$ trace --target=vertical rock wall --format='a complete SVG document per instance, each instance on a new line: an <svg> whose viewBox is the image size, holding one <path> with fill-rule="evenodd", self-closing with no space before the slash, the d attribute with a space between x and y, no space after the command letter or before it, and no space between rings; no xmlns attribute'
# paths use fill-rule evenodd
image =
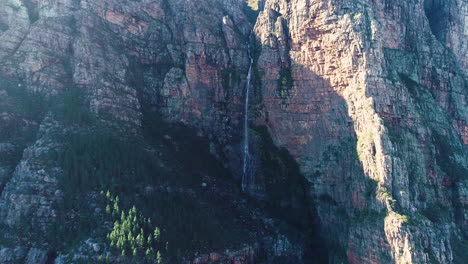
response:
<svg viewBox="0 0 468 264"><path fill-rule="evenodd" d="M464 248L460 244L468 235L468 183L467 176L468 112L466 71L467 63L467 2L462 0L328 0L261 0L262 9L254 29L256 39L254 79L256 124L267 126L276 145L286 148L293 156L311 185L309 193L316 203L322 231L330 250L332 262L367 263L459 263L463 261ZM252 27L242 10L242 0L150 0L132 1L46 0L7 0L0 2L0 222L3 226L18 227L25 220L44 226L56 216L52 205L63 196L56 183L61 170L46 158L49 150L61 147L57 136L73 129L55 120L50 108L24 98L62 98L69 90L78 90L83 95L85 107L90 110L104 123L122 133L140 135L144 119L148 115L193 126L212 141L213 151L239 174L244 89L249 60L246 45Z"/></svg>
<svg viewBox="0 0 468 264"><path fill-rule="evenodd" d="M233 0L225 1L178 1L121 1L53 0L47 1L25 0L9 0L0 2L0 69L1 119L0 154L14 158L0 161L0 223L12 226L20 226L20 218L29 221L32 217L40 223L46 223L54 217L51 206L61 196L56 183L59 170L53 160L45 168L42 164L48 150L60 145L59 136L72 130L87 129L83 127L70 128L54 119L51 106L41 106L42 112L30 113L26 110L37 106L21 101L33 97L61 101L71 90L82 96L84 108L95 114L101 122L121 133L140 136L143 117L148 115L174 122L182 122L195 127L204 135L219 143L216 153L227 153L233 161L240 152L242 105L243 89L249 62L245 43L252 26L244 15L241 2Z"/></svg>
<svg viewBox="0 0 468 264"><path fill-rule="evenodd" d="M255 31L261 51L258 58L258 76L261 81L262 115L258 116L257 123L267 125L276 143L287 148L296 158L313 186L310 192L316 200L323 229L333 249L332 255L352 263L421 263L439 262L444 263L460 260L460 254L454 249L458 239L466 239L466 215L467 154L466 139L467 121L466 52L466 36L464 32L466 15L466 3L461 1L292 1L270 0L256 22ZM434 18L433 10L441 10L442 18Z"/></svg>

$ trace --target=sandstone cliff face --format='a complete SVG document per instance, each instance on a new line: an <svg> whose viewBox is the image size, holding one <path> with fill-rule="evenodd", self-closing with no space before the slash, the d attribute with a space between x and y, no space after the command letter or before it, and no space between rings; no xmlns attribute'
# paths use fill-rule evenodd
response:
<svg viewBox="0 0 468 264"><path fill-rule="evenodd" d="M62 166L60 154L70 146L67 137L87 133L103 127L122 136L124 140L131 138L147 144L141 148L157 157L165 170L171 170L172 177L182 174L196 185L189 188L148 186L142 188L167 190L164 196L172 195L178 200L200 201L226 213L221 230L236 233L234 237L218 233L218 240L235 248L216 244L217 253L210 253L210 249L193 243L198 252L176 253L186 260L194 255L202 255L194 260L197 264L207 261L249 263L253 261L253 252L261 251L262 259L291 259L296 262L303 258L302 242L292 241L283 234L296 233L278 229L282 222L271 218L265 210L247 202L232 183L212 178L221 176L208 171L221 161L225 167L231 167L238 178L240 160L241 126L245 80L250 61L247 48L248 37L253 26L244 13L244 3L236 0L181 1L93 1L61 0L57 1L9 0L0 3L0 91L1 95L0 156L0 263L78 263L82 261L96 261L110 248L102 244L95 247L88 242L96 239L94 230L88 233L91 238L85 238L68 251L58 250L54 244L63 242L47 238L52 227L67 219L61 226L74 225L74 220L84 217L80 208L63 209L63 204L78 199L83 208L92 208L89 224L94 219L101 219L93 229L108 229L109 224L102 219L102 209L97 206L96 194L91 192L78 197L71 196L64 189L80 188L77 186L63 186L61 180L70 172ZM157 144L150 143L145 129L166 122L180 122L195 128L198 133L193 143L188 132L178 142L169 135L161 135ZM218 157L219 161L201 160L202 164L192 164L199 157L193 157L183 165L172 160L176 151L181 156L210 154ZM210 148L205 150L186 145L180 150L183 141L194 145L200 137L207 138ZM213 223L212 212L200 212L207 215L202 221ZM195 230L201 236L213 230ZM125 181L126 188L138 185L136 180L131 184ZM110 256L112 261L126 261ZM147 120L162 119L155 124ZM188 148L194 153L183 153ZM134 196L142 197L138 191Z"/></svg>
<svg viewBox="0 0 468 264"><path fill-rule="evenodd" d="M69 93L79 93L86 109L107 127L122 134L143 138L147 118L155 116L168 122L180 122L197 129L198 135L208 138L210 150L237 179L240 175L243 109L247 71L250 63L247 43L251 42L254 65L252 104L250 111L253 156L259 161L268 142L260 132L259 126L266 126L276 145L284 148L294 157L307 181L306 192L314 202L331 263L463 263L468 232L468 111L466 75L467 60L467 2L462 0L361 0L272 0L260 1L261 11L254 26L244 13L243 0L148 0L134 1L46 0L4 0L0 4L0 225L4 231L0 243L0 263L31 259L30 263L54 261L47 244L40 250L32 247L19 230L26 221L41 233L57 218L56 203L67 200L58 182L64 171L50 153L63 147L62 137L74 131L86 131L88 124L69 124L56 115L57 106L76 103ZM250 207L236 193L213 187L214 198L229 201L248 230L255 229L255 241L242 250L198 256L194 263L222 262L252 263L260 253L280 259L308 263L303 257L303 249L274 228L280 221ZM259 162L256 166L258 195L263 199L273 199L269 175ZM296 201L297 195L278 201L301 210L313 210ZM292 192L296 186L285 186L281 192ZM161 156L164 151L153 146L151 150ZM208 182L210 186L230 186L234 185Z"/></svg>
<svg viewBox="0 0 468 264"><path fill-rule="evenodd" d="M256 123L267 125L276 143L287 148L297 159L303 172L313 185L310 193L315 197L324 233L328 234L329 243L343 253L342 260L352 263L447 263L463 261L457 239L466 240L467 206L466 202L467 152L466 142L467 116L466 59L466 1L266 1L265 9L259 16L255 29L259 44L258 71L263 99L261 104L262 112Z"/></svg>
<svg viewBox="0 0 468 264"><path fill-rule="evenodd" d="M85 131L87 126L64 123L54 114L55 104L73 104L74 99L64 103L69 93L79 93L86 109L90 111L103 123L122 134L131 134L141 138L143 116L159 116L167 121L182 122L195 126L201 134L219 140L219 149L229 148L240 141L238 132L242 109L243 85L249 62L245 42L252 26L246 19L240 1L89 1L61 0L56 1L10 0L0 2L0 91L1 95L0 156L0 222L2 226L2 246L22 246L16 254L12 247L2 249L1 262L13 262L26 257L30 244L26 237L20 238L25 225L33 228L37 234L44 232L57 216L56 203L68 199L58 185L58 178L66 173L50 154L63 147L62 137L73 131ZM48 256L44 252L42 261L46 261Z"/></svg>
<svg viewBox="0 0 468 264"><path fill-rule="evenodd" d="M239 115L241 111L242 84L248 63L244 40L250 28L238 1L123 1L20 1L8 0L1 3L1 45L0 49L2 88L23 89L27 92L35 92L36 96L59 97L67 90L77 88L85 95L87 107L110 125L120 130L139 133L142 119L142 104L146 104L147 109L157 109L165 119L189 123L225 141L231 129L238 128ZM3 137L11 129L8 123L25 130L32 131L46 121L39 115L33 116L34 120L24 114L24 109L15 109L10 94L2 98L2 106L6 107L2 120ZM5 139L1 149L2 153L16 152L21 153L23 149L16 149L17 133L11 133ZM21 216L12 205L3 205L2 214ZM1 171L2 187L5 183L12 169L6 164ZM23 172L18 168L6 190L12 187ZM3 195L2 203L16 200L16 196L10 196L7 190ZM2 220L12 224L18 220L14 216ZM23 161L29 158L24 153Z"/></svg>

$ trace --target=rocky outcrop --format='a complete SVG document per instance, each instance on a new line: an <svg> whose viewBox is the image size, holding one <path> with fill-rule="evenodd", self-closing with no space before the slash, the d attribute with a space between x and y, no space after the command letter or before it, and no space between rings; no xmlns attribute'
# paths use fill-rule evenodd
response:
<svg viewBox="0 0 468 264"><path fill-rule="evenodd" d="M57 175L60 169L56 167L53 161L49 160L51 149L59 147L53 138L48 137L46 133L51 133L54 128L54 124L53 120L45 119L38 133L41 135L33 145L24 150L22 158L12 175L11 179L5 187L2 193L2 198L0 201L0 216L2 223L11 227L20 225L26 219L30 219L30 223L37 228L44 228L54 218L56 213L53 207L54 203L62 198L62 194L57 185Z"/></svg>
<svg viewBox="0 0 468 264"><path fill-rule="evenodd" d="M252 158L256 172L256 198L293 211L276 213L286 218L300 218L290 212L307 211L304 219L288 221L290 225L302 228L316 209L320 228L332 263L459 263L463 261L468 232L468 143L466 1L458 0L373 1L365 0L272 0L260 1L260 13L255 24L246 16L244 0L138 0L126 1L104 0L6 0L0 2L0 228L7 231L0 235L0 244L10 244L0 250L0 263L27 259L33 262L53 262L47 250L36 249L19 230L45 230L57 216L55 205L65 197L58 180L65 173L54 153L63 146L65 134L91 129L90 119L121 135L136 137L146 143L149 152L162 157L167 149L147 142L144 131L151 117L196 128L197 136L207 138L210 152L238 179L242 175L241 147L245 96L251 95L250 124ZM262 253L274 258L304 262L302 248L281 235L280 231L273 232L279 239L263 234L256 237L261 246L250 244L244 250L200 255L195 263L225 262L250 263ZM248 95L244 91L249 63L249 41L254 62L252 94ZM229 190L223 198L239 211L237 190ZM257 215L249 211L250 218L273 223L264 211ZM180 164L166 166L175 174ZM167 135L161 146L176 140ZM304 193L315 202L315 208L309 205ZM169 151L180 151L178 144Z"/></svg>
<svg viewBox="0 0 468 264"><path fill-rule="evenodd" d="M120 133L141 137L143 116L160 116L165 120L190 124L198 128L202 134L225 143L218 145L220 150L240 144L229 139L237 134L242 107L241 101L244 79L248 66L248 58L244 43L252 25L247 21L239 1L146 1L92 1L60 0L56 1L9 0L0 2L0 154L0 224L3 231L0 244L14 244L4 252L12 252L15 245L30 247L32 242L27 240L36 233L44 232L57 216L56 205L64 198L58 179L65 173L58 165L54 153L62 147L63 136L71 131L86 130L86 123L74 128L68 123L70 117L81 119L83 110L92 112L100 122ZM65 119L56 115L56 108L67 107ZM25 253L18 258L30 257Z"/></svg>
<svg viewBox="0 0 468 264"><path fill-rule="evenodd" d="M233 252L225 252L224 254L216 253L212 253L201 256L196 258L192 263L194 264L217 263L230 263L249 264L254 263L254 254L252 248L246 248L241 250Z"/></svg>
<svg viewBox="0 0 468 264"><path fill-rule="evenodd" d="M181 1L84 1L69 0L49 1L24 1L8 0L0 3L0 70L1 116L0 155L10 158L0 160L0 222L1 230L2 259L7 263L22 261L53 263L46 252L56 243L47 238L48 230L58 217L80 218L74 209L66 212L58 205L76 198L65 195L60 180L67 172L60 165L58 153L63 149L68 135L88 131L96 123L112 130L119 134L144 140L143 129L148 118L157 118L173 122L181 122L196 128L199 135L209 138L212 153L238 173L240 162L238 158L243 110L243 92L249 61L247 46L248 36L253 26L244 15L242 2L235 0ZM278 246L291 247L275 249L274 257L284 257L282 252L289 250L294 259L302 254L302 250L296 250L286 238L281 238ZM61 252L57 261L76 255L78 259L89 259L97 256L76 250L76 252ZM258 239L267 239L270 235L261 233ZM268 232L283 233L268 226ZM159 155L162 149L150 149ZM73 189L79 186L64 186ZM23 251L15 250L19 245Z"/></svg>
<svg viewBox="0 0 468 264"><path fill-rule="evenodd" d="M27 97L28 92L49 98L60 98L69 90L79 90L84 96L86 107L99 116L105 122L119 130L139 134L143 111L151 111L161 115L168 120L189 123L225 142L233 134L232 130L239 126L238 121L242 107L239 99L242 95L243 76L248 66L247 52L244 46L244 35L248 34L249 26L238 1L200 3L196 1L74 1L70 0L52 1L23 1L9 0L1 4L1 37L4 41L0 46L0 75L4 89L20 89L26 91L20 96ZM31 175L33 182L37 183L40 169L34 170L25 162L42 147L40 138L36 138L37 142L26 151L3 195L2 200L14 200L23 206L28 203L10 195L13 182L24 185L24 175ZM12 112L16 106L11 105L4 114L4 120L8 119L17 126L22 126L20 122L41 122L44 127L47 121L41 119L41 115L35 115L32 121L23 110L16 118ZM4 140L2 153L12 151L17 140L12 136ZM0 186L5 185L12 168L2 164ZM8 100L20 100L10 91L3 105L7 106ZM9 215L13 207L3 206L2 215ZM1 219L13 225L15 218ZM54 194L55 187L49 185L49 191ZM9 129L2 124L2 130ZM23 214L17 211L17 217Z"/></svg>
<svg viewBox="0 0 468 264"><path fill-rule="evenodd" d="M255 28L259 43L258 72L263 100L261 105L262 113L257 119L257 123L267 125L277 145L286 147L298 161L303 172L313 185L311 192L315 197L323 230L329 239L330 246L336 247L335 258L341 257L351 263L449 263L462 259L452 249L452 240L466 239L466 208L465 197L467 168L466 157L467 92L466 85L466 35L459 30L465 27L465 15L460 12L467 6L461 1L359 1L280 1L270 0L260 15ZM443 20L450 13L452 20L441 21L434 17L435 11L443 7Z"/></svg>

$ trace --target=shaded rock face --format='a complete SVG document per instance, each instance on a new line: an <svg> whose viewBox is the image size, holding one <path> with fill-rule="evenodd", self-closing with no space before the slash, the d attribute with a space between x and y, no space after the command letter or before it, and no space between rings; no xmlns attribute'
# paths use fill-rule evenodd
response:
<svg viewBox="0 0 468 264"><path fill-rule="evenodd" d="M315 198L323 230L331 247L336 250L333 256L338 263L340 258L351 263L450 263L462 260L456 240L466 240L467 206L466 202L467 166L467 107L465 18L466 3L462 1L282 1L270 0L260 14L255 27L259 49L257 69L263 101L257 106L263 109L256 122L267 126L277 144L288 149L300 164L302 171L312 183L311 193Z"/></svg>
<svg viewBox="0 0 468 264"><path fill-rule="evenodd" d="M192 124L198 128L206 135L215 135L220 142L233 142L229 137L238 135L232 130L240 128L239 122L242 109L241 101L245 72L249 64L244 42L251 26L247 21L238 1L89 1L64 0L54 1L8 0L0 4L0 74L2 89L15 89L49 98L61 97L67 90L78 89L83 93L87 107L109 125L121 131L138 134L140 130L143 111L154 111L167 120ZM55 193L54 177L42 184L38 177L40 169L32 158L41 155L41 151L53 146L54 138L48 136L52 129L44 129L34 137L39 126L47 127L54 117L44 119L47 113L27 113L27 106L15 106L16 95L2 90L2 127L2 142L1 155L18 156L9 162L2 160L0 166L0 185L3 189L1 207L2 222L13 225L22 215L43 214L29 207L43 199L46 204L55 199L53 195L38 195L43 192ZM26 175L30 175L33 190L23 187ZM24 148L36 140L24 153L21 162L17 162ZM60 130L60 124L56 124L55 132ZM33 136L26 138L22 131ZM45 137L49 140L42 141L40 137ZM13 174L14 163L18 164Z"/></svg>
<svg viewBox="0 0 468 264"><path fill-rule="evenodd" d="M201 256L197 258L193 261L193 264L216 263L238 263L247 264L254 263L254 256L253 249L249 248L247 248L242 250L234 252L228 252L224 254L217 253L213 253Z"/></svg>
<svg viewBox="0 0 468 264"><path fill-rule="evenodd" d="M261 11L254 26L243 12L242 0L144 0L138 1L92 0L3 0L0 4L0 226L6 230L3 238L9 240L25 220L42 231L57 217L54 204L64 199L57 180L64 173L56 161L49 157L50 151L61 147L60 135L82 128L68 126L57 119L52 112L53 106L42 103L62 98L70 91L80 90L86 107L105 125L122 133L141 136L146 116L154 116L172 122L181 122L193 127L210 141L210 151L239 177L242 159L240 155L245 81L250 62L246 42L253 41L254 70L251 115L251 126L266 126L276 145L287 150L298 164L307 181L306 192L315 203L322 233L332 263L462 263L468 234L468 118L466 1L458 0L372 0L268 0L260 2ZM239 251L201 255L192 263L253 263L257 253L249 247ZM45 250L29 249L26 241L23 247L1 248L0 257L5 262L26 259L31 263L53 261ZM275 258L290 254L299 262L302 249L280 239L265 243ZM260 160L263 138L252 128L252 155ZM258 163L257 179L260 196L271 191ZM298 202L282 200L295 206Z"/></svg>
<svg viewBox="0 0 468 264"><path fill-rule="evenodd" d="M55 263L68 263L82 260L97 261L98 254L79 245L70 252L55 252L54 242L47 238L51 228L62 216L77 219L79 209L63 212L62 204L76 199L67 194L60 182L68 173L56 153L66 148L67 136L91 130L96 123L119 134L145 141L144 128L149 118L185 124L195 128L199 137L208 138L211 154L232 168L234 178L239 176L241 135L245 81L250 62L247 49L248 37L253 26L244 14L244 2L235 0L165 1L79 1L75 0L31 1L7 0L0 3L0 119L0 157L0 238L2 263ZM237 189L224 191L231 196L220 208L243 208L242 212L233 218L252 234L241 243L252 244L261 241L266 263L274 258L302 260L303 246L297 239L290 242L278 227L280 221L268 217L264 210L248 204ZM229 254L228 248L211 255L215 261L251 263L254 256L250 249ZM80 202L86 207L92 207L94 217L103 211L94 204L93 195ZM89 121L83 112L91 112L93 121ZM203 196L208 192L197 190L197 195ZM149 150L160 156L158 148ZM219 199L220 194L212 191L214 198ZM107 223L102 222L103 229L108 230ZM225 237L226 241L240 239ZM168 135L164 140L172 141ZM112 260L120 261L116 255Z"/></svg>
<svg viewBox="0 0 468 264"><path fill-rule="evenodd" d="M71 197L65 197L59 185L59 177L65 173L51 153L63 147L61 137L72 131L86 130L86 125L71 127L56 118L53 109L61 104L73 104L73 100L65 102L68 93L79 93L82 107L94 114L102 124L120 133L142 137L143 116L154 116L167 121L186 123L196 128L202 136L209 136L215 147L212 152L216 155L227 154L226 160L233 160L233 166L240 167L237 147L240 143L243 89L249 63L246 47L247 36L253 26L245 17L241 1L204 1L118 1L54 0L48 1L24 0L9 0L0 2L0 208L1 244L10 247L4 249L5 264L27 259L31 263L51 262L38 254L28 254L27 249L17 253L14 248L19 245L27 248L31 246L26 236L22 237L23 232L40 235L57 217L56 204Z"/></svg>

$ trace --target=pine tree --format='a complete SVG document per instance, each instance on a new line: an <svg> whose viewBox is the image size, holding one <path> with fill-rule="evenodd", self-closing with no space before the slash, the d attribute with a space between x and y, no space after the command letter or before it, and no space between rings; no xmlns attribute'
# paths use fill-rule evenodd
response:
<svg viewBox="0 0 468 264"><path fill-rule="evenodd" d="M119 199L118 195L115 199L114 204L114 210L117 215L119 211L120 211L119 206Z"/></svg>
<svg viewBox="0 0 468 264"><path fill-rule="evenodd" d="M147 239L147 243L148 247L152 247L153 243L153 239L151 235L149 235Z"/></svg>
<svg viewBox="0 0 468 264"><path fill-rule="evenodd" d="M144 244L144 236L143 229L141 229L139 234L138 235L136 239L137 245L141 248L143 248Z"/></svg>
<svg viewBox="0 0 468 264"><path fill-rule="evenodd" d="M154 251L153 248L148 248L145 253L146 256L149 257L154 257L155 253L154 255Z"/></svg>
<svg viewBox="0 0 468 264"><path fill-rule="evenodd" d="M162 257L160 251L158 251L156 255L156 260L158 264L161 264L162 262Z"/></svg>
<svg viewBox="0 0 468 264"><path fill-rule="evenodd" d="M160 235L160 229L157 227L156 226L154 233L154 239L156 242L159 241Z"/></svg>

